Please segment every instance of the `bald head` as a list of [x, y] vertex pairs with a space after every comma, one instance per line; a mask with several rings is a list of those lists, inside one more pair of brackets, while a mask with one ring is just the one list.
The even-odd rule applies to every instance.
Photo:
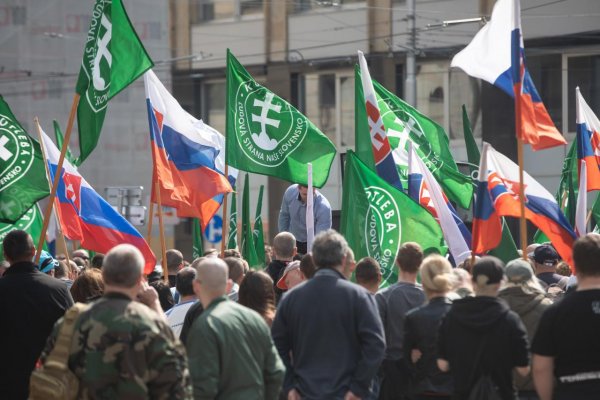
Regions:
[[[195, 279], [197, 283], [196, 288], [200, 291], [202, 295], [209, 295], [212, 297], [216, 297], [221, 296], [227, 293], [228, 271], [228, 266], [222, 259], [209, 257], [198, 263], [196, 267], [197, 273]], [[196, 294], [200, 296], [200, 292]]]
[[129, 244], [121, 244], [111, 249], [105, 256], [102, 271], [103, 278], [106, 285], [110, 285], [125, 288], [133, 288], [142, 279], [145, 261], [143, 256], [139, 249]]
[[296, 253], [296, 239], [292, 233], [288, 232], [281, 232], [274, 237], [272, 249], [274, 253], [277, 260], [291, 260]]

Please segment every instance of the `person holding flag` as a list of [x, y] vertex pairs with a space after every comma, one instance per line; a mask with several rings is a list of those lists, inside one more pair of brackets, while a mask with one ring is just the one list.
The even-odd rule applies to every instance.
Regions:
[[[279, 232], [290, 232], [295, 236], [297, 250], [299, 254], [307, 254], [307, 238], [306, 219], [308, 192], [308, 187], [300, 184], [292, 184], [285, 192], [282, 201], [279, 217], [278, 226]], [[314, 235], [331, 228], [332, 224], [332, 220], [331, 205], [325, 196], [319, 191], [313, 188], [313, 203], [314, 225]]]

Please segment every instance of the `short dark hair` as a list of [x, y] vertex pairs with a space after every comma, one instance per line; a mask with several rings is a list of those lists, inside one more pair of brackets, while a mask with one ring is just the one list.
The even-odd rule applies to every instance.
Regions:
[[573, 257], [575, 266], [576, 274], [586, 276], [600, 276], [600, 264], [598, 264], [598, 260], [600, 260], [600, 235], [596, 234], [588, 234], [576, 240], [573, 247]]
[[92, 257], [91, 262], [91, 267], [98, 268], [96, 269], [101, 269], [102, 267], [105, 255], [101, 253], [97, 253]]
[[75, 264], [79, 267], [85, 267], [85, 260], [80, 257], [74, 257], [70, 259], [72, 260], [71, 261], [75, 262]]
[[12, 230], [3, 238], [3, 247], [4, 257], [12, 262], [23, 261], [27, 258], [33, 256], [35, 252], [35, 246], [32, 237], [26, 232], [22, 230]]
[[242, 257], [240, 252], [236, 249], [225, 249], [223, 254], [224, 256], [224, 258], [232, 257], [239, 258], [241, 259]]
[[273, 281], [269, 275], [262, 271], [249, 271], [248, 273], [240, 285], [239, 292], [239, 304], [249, 308], [257, 312], [264, 317], [275, 310], [275, 298], [274, 285]]
[[245, 271], [245, 267], [242, 259], [235, 257], [226, 257], [224, 260], [228, 267], [228, 273], [229, 277], [232, 281], [237, 283], [243, 276]]
[[357, 283], [362, 284], [370, 284], [377, 283], [381, 276], [381, 271], [379, 263], [374, 258], [368, 257], [364, 257], [356, 263], [355, 274]]
[[400, 270], [411, 273], [416, 273], [418, 270], [423, 260], [424, 256], [423, 250], [419, 244], [415, 242], [405, 242], [400, 248], [397, 256], [396, 261]]
[[58, 279], [65, 277], [68, 277], [68, 272], [70, 272], [70, 268], [65, 261], [59, 260], [57, 260], [58, 262], [54, 269], [55, 270], [54, 277]]
[[306, 279], [309, 279], [313, 277], [317, 269], [313, 259], [312, 254], [309, 253], [304, 255], [300, 261], [300, 269], [302, 273]]
[[166, 263], [167, 269], [169, 274], [173, 275], [177, 273], [179, 267], [183, 262], [183, 255], [179, 250], [175, 249], [170, 249], [166, 251]]
[[176, 280], [176, 289], [178, 293], [182, 296], [187, 296], [194, 295], [193, 282], [196, 276], [196, 270], [191, 267], [184, 267], [177, 273]]

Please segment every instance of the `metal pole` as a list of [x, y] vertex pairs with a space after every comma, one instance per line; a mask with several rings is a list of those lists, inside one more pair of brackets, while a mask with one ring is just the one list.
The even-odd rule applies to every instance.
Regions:
[[409, 36], [409, 41], [408, 45], [409, 49], [407, 52], [406, 61], [405, 100], [412, 106], [416, 107], [416, 27], [416, 0], [407, 0], [407, 8], [408, 10], [407, 17]]

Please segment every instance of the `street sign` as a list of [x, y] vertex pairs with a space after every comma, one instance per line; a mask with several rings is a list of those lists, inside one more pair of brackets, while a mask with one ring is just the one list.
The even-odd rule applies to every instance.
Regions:
[[215, 215], [210, 221], [207, 226], [205, 233], [208, 242], [215, 244], [220, 242], [222, 238], [222, 229], [223, 223], [222, 219], [219, 215]]

